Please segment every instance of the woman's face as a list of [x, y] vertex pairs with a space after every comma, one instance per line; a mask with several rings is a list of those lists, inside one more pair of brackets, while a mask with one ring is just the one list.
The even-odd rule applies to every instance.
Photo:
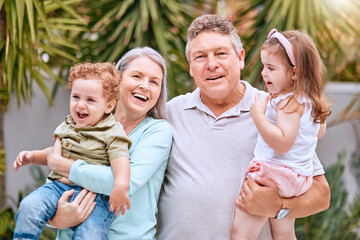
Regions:
[[122, 74], [122, 81], [120, 85], [120, 96], [119, 103], [121, 106], [122, 111], [126, 112], [127, 115], [131, 114], [130, 118], [140, 118], [145, 117], [150, 110], [154, 107], [158, 100], [162, 87], [163, 72], [160, 66], [149, 58], [144, 56], [140, 56], [130, 62], [126, 70]]

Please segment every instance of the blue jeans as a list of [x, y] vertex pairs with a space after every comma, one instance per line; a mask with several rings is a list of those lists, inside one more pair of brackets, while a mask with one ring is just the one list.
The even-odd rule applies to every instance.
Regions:
[[[55, 215], [58, 201], [64, 192], [68, 190], [75, 189], [75, 193], [67, 200], [71, 203], [74, 199], [82, 189], [82, 188], [76, 185], [67, 185], [57, 181], [47, 183], [34, 191], [22, 200], [15, 217], [16, 224], [14, 232], [14, 239], [38, 239], [43, 229], [43, 225]], [[98, 193], [95, 200], [96, 205], [90, 216], [82, 223], [77, 226], [71, 228], [74, 232], [73, 239], [77, 239], [81, 240], [86, 239], [108, 239], [108, 236], [111, 224], [115, 217], [114, 212], [110, 212], [109, 207], [109, 197]]]

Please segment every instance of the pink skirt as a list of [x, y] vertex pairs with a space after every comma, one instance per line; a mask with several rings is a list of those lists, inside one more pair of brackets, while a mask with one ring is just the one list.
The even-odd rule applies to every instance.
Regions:
[[273, 165], [267, 162], [261, 161], [252, 161], [249, 166], [247, 171], [247, 175], [254, 179], [257, 177], [266, 177], [274, 181], [277, 185], [279, 189], [279, 193], [281, 197], [289, 198], [290, 197], [298, 196], [302, 194], [308, 190], [311, 186], [313, 180], [312, 176], [303, 176], [296, 173], [289, 167]]

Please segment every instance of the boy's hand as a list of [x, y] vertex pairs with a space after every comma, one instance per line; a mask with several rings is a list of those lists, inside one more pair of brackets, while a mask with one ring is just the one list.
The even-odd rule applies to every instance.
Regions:
[[34, 161], [35, 157], [35, 153], [32, 151], [23, 151], [19, 153], [15, 161], [14, 162], [13, 166], [15, 171], [17, 172], [19, 167], [28, 165], [32, 163]]
[[114, 187], [113, 191], [111, 193], [109, 201], [110, 205], [110, 211], [115, 211], [115, 215], [118, 216], [121, 209], [121, 214], [124, 215], [126, 210], [126, 209], [130, 209], [130, 200], [126, 189], [121, 187]]

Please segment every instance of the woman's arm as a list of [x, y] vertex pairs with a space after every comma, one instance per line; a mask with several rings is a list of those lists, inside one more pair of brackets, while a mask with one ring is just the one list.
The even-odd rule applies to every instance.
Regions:
[[55, 146], [51, 148], [47, 157], [47, 164], [49, 168], [53, 171], [58, 173], [67, 178], [68, 178], [71, 167], [74, 163], [74, 161], [66, 158], [62, 157], [62, 147], [60, 138], [56, 138], [54, 145]]
[[[259, 178], [255, 181], [250, 178], [248, 178], [244, 184], [240, 194], [241, 197], [244, 192], [245, 196], [242, 201], [239, 197], [236, 201], [237, 207], [251, 214], [273, 218], [275, 217], [282, 206], [282, 201], [278, 193], [278, 189], [275, 183], [269, 179], [265, 178]], [[284, 202], [290, 209], [288, 217], [300, 218], [315, 214], [328, 209], [330, 202], [330, 191], [329, 186], [324, 176], [324, 175], [313, 176], [313, 182], [311, 188], [305, 193], [297, 197], [283, 199]]]
[[[129, 195], [135, 192], [148, 182], [164, 161], [167, 161], [170, 152], [172, 141], [172, 136], [170, 127], [166, 121], [159, 121], [145, 129], [138, 141], [132, 139], [134, 144], [130, 150], [130, 180]], [[69, 176], [69, 180], [91, 191], [109, 195], [113, 189], [114, 179], [111, 167], [88, 164], [82, 160], [78, 160], [73, 164], [72, 164]]]

